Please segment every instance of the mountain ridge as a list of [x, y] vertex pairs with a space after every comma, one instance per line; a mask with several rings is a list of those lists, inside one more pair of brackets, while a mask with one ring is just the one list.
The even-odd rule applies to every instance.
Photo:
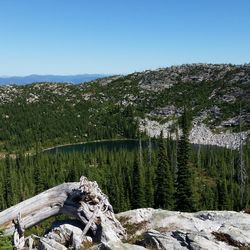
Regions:
[[0, 76], [0, 85], [13, 84], [18, 84], [18, 85], [35, 83], [36, 82], [53, 82], [72, 83], [77, 84], [85, 82], [94, 80], [98, 78], [102, 78], [106, 76], [105, 74], [81, 74], [65, 75], [47, 74], [43, 75], [37, 74], [29, 74], [31, 75], [23, 76]]
[[[249, 134], [250, 128], [250, 65], [214, 64], [187, 64], [178, 66], [173, 66], [156, 70], [147, 70], [143, 72], [137, 72], [127, 75], [120, 75], [101, 78], [79, 85], [68, 84], [44, 83], [25, 85], [0, 86], [0, 101], [2, 121], [0, 125], [3, 133], [4, 142], [9, 142], [13, 132], [15, 133], [11, 143], [17, 145], [22, 141], [29, 138], [32, 145], [37, 139], [45, 147], [55, 144], [73, 143], [89, 140], [119, 138], [133, 138], [137, 136], [139, 131], [143, 134], [147, 134], [157, 137], [162, 129], [165, 137], [176, 135], [178, 120], [182, 113], [184, 105], [190, 110], [195, 130], [192, 137], [199, 137], [194, 143], [209, 144], [238, 149], [241, 136], [241, 130]], [[22, 131], [27, 131], [27, 135], [23, 135]], [[41, 131], [46, 134], [41, 135]]]

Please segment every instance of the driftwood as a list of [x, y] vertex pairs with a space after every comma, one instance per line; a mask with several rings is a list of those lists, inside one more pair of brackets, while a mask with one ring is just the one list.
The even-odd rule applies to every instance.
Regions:
[[15, 233], [17, 238], [24, 237], [24, 230], [37, 224], [50, 217], [61, 214], [67, 214], [75, 217], [84, 225], [85, 229], [83, 230], [82, 237], [84, 237], [90, 229], [93, 235], [98, 231], [97, 229], [101, 220], [102, 227], [100, 239], [103, 241], [116, 240], [126, 237], [125, 231], [124, 229], [114, 215], [113, 210], [106, 196], [99, 188], [96, 182], [88, 181], [86, 177], [81, 177], [80, 182], [70, 183], [65, 183], [50, 189], [20, 203], [5, 210], [0, 213], [0, 228], [8, 235], [12, 235]]

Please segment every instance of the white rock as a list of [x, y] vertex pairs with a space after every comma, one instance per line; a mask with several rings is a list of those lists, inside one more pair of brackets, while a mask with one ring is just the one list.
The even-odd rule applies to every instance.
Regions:
[[158, 250], [169, 250], [167, 249], [179, 250], [183, 249], [183, 245], [182, 247], [177, 239], [175, 239], [171, 234], [173, 233], [166, 233], [162, 234], [155, 230], [151, 230], [147, 232], [146, 232], [144, 236], [145, 238], [145, 242], [151, 246]]
[[105, 248], [105, 249], [110, 250], [118, 250], [116, 249], [123, 250], [145, 250], [145, 248], [140, 246], [130, 244], [126, 243], [123, 243], [115, 241], [111, 241], [109, 242], [104, 244]]
[[[230, 211], [202, 211], [195, 213], [186, 213], [149, 208], [133, 210], [117, 214], [116, 217], [119, 219], [127, 219], [128, 222], [136, 225], [144, 221], [146, 222], [143, 231], [146, 232], [145, 238], [151, 238], [155, 245], [159, 247], [162, 245], [166, 247], [162, 249], [188, 249], [181, 245], [189, 244], [194, 249], [219, 249], [236, 249], [223, 242], [216, 240], [216, 239], [212, 232], [216, 232], [228, 234], [232, 237], [231, 238], [244, 244], [250, 244], [250, 215], [245, 213]], [[138, 231], [134, 235], [140, 235], [143, 233], [141, 228], [138, 227]], [[172, 244], [173, 248], [168, 247]]]
[[[50, 232], [46, 235], [44, 237], [48, 239], [52, 239], [61, 244], [65, 244], [70, 237], [72, 237], [73, 245], [74, 249], [80, 249], [81, 247], [81, 241], [82, 229], [74, 225], [66, 223], [65, 223], [58, 226], [52, 228], [52, 231]], [[92, 241], [91, 237], [88, 241]]]
[[[199, 120], [195, 120], [189, 136], [190, 143], [196, 144], [221, 146], [233, 149], [238, 149], [242, 140], [246, 140], [246, 139], [250, 133], [250, 131], [246, 131], [241, 133], [226, 133], [216, 134], [211, 131], [205, 124], [198, 121]], [[140, 121], [139, 126], [140, 131], [146, 132], [150, 137], [159, 137], [162, 130], [163, 134], [163, 137], [167, 138], [169, 136], [176, 140], [176, 134], [171, 132], [171, 126], [173, 125], [174, 121], [171, 120], [165, 123], [161, 124], [159, 122], [146, 118]], [[181, 135], [181, 131], [179, 129], [177, 134]]]

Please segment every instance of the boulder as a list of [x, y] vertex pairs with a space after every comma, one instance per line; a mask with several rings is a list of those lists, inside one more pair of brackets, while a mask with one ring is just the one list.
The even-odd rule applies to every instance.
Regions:
[[43, 238], [49, 239], [54, 241], [65, 246], [67, 245], [71, 245], [74, 249], [80, 249], [82, 245], [90, 243], [92, 243], [92, 238], [87, 236], [83, 237], [82, 236], [82, 228], [75, 222], [76, 223], [68, 221], [70, 222], [64, 221], [66, 222], [59, 222], [55, 223], [58, 225], [53, 226], [50, 231], [46, 234], [45, 234]]

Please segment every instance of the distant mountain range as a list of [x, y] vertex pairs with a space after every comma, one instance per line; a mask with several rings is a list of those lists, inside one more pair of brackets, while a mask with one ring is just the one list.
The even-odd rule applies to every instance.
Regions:
[[85, 82], [97, 79], [103, 77], [107, 76], [108, 75], [100, 74], [89, 74], [69, 75], [41, 75], [31, 74], [33, 75], [23, 76], [14, 76], [0, 77], [0, 85], [13, 84], [28, 84], [36, 82], [55, 82], [72, 83], [76, 84]]

